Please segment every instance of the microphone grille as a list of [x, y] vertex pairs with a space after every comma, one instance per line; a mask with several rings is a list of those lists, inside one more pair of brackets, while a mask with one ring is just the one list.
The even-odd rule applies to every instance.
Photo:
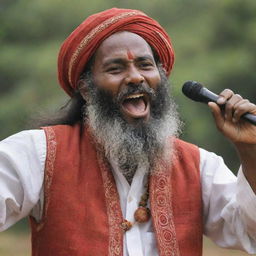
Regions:
[[186, 82], [185, 82], [182, 88], [182, 91], [184, 95], [191, 99], [195, 101], [200, 101], [202, 100], [200, 94], [200, 90], [201, 90], [203, 86], [199, 83], [195, 81], [188, 81]]

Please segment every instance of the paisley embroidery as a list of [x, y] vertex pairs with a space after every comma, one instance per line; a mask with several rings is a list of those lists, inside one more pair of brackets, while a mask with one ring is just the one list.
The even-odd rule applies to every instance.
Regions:
[[120, 226], [123, 220], [120, 203], [118, 192], [115, 183], [114, 178], [110, 170], [106, 160], [104, 161], [103, 157], [98, 154], [99, 165], [100, 167], [103, 180], [106, 201], [107, 213], [109, 225], [109, 256], [123, 256], [123, 231]]
[[170, 172], [162, 171], [158, 171], [153, 173], [150, 180], [150, 197], [151, 209], [152, 217], [158, 243], [159, 254], [162, 256], [179, 256], [180, 254], [176, 237], [176, 233], [174, 223], [172, 204], [171, 176]]

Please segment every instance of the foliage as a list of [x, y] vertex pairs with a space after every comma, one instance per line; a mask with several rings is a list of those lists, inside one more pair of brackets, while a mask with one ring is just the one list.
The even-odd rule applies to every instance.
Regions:
[[201, 0], [153, 0], [149, 1], [121, 0], [96, 0], [92, 1], [80, 0], [11, 0], [5, 1], [1, 0], [0, 5], [0, 121], [1, 126], [0, 137], [2, 138], [26, 128], [27, 122], [31, 115], [36, 115], [41, 111], [52, 111], [60, 107], [67, 99], [66, 94], [59, 89], [56, 72], [56, 61], [60, 44], [81, 21], [90, 14], [110, 7], [133, 8], [140, 9], [156, 19], [164, 26], [171, 36], [176, 51], [176, 64], [171, 76], [172, 91], [180, 106], [181, 115], [186, 124], [184, 131], [183, 138], [224, 156], [230, 166], [235, 170], [238, 165], [235, 154], [228, 143], [222, 143], [223, 137], [218, 134], [214, 126], [207, 107], [189, 101], [181, 95], [180, 90], [183, 83], [187, 80], [197, 80], [210, 87], [213, 91], [220, 92], [223, 88], [228, 87], [254, 101], [256, 92], [254, 88], [256, 81], [256, 74], [254, 70], [256, 63], [255, 49], [256, 41], [256, 2], [248, 0], [205, 1]]

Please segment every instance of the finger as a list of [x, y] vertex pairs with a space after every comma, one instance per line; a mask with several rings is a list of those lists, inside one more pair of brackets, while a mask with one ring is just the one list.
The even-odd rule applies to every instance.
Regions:
[[209, 102], [208, 105], [210, 108], [212, 112], [213, 116], [215, 120], [216, 126], [221, 130], [224, 124], [225, 120], [223, 117], [220, 107], [215, 103], [213, 102]]
[[234, 92], [233, 91], [229, 89], [227, 89], [223, 90], [219, 95], [219, 99], [218, 97], [217, 104], [218, 104], [222, 105], [226, 103], [226, 101], [234, 95]]
[[240, 102], [244, 99], [238, 94], [234, 94], [226, 101], [225, 110], [225, 117], [228, 121], [232, 121], [234, 112], [235, 111], [235, 107], [238, 103], [239, 106], [239, 102]]
[[252, 103], [248, 100], [247, 99], [243, 99], [235, 104], [234, 109], [233, 120], [234, 122], [238, 122], [240, 120], [241, 116], [245, 114], [246, 113], [252, 113], [252, 114], [256, 113], [256, 105]]

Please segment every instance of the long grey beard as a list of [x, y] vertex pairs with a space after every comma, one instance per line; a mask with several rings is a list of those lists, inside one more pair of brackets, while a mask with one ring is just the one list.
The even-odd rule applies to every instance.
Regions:
[[[89, 126], [100, 149], [102, 149], [107, 159], [111, 162], [115, 162], [130, 184], [137, 167], [146, 168], [149, 173], [161, 167], [161, 163], [169, 161], [174, 149], [171, 140], [179, 134], [181, 121], [180, 121], [176, 109], [176, 105], [173, 101], [169, 100], [169, 103], [165, 110], [165, 114], [160, 119], [158, 118], [151, 117], [149, 122], [146, 124], [141, 123], [137, 126], [134, 126], [126, 122], [119, 114], [115, 115], [107, 116], [102, 109], [102, 105], [97, 100], [87, 105], [85, 109], [85, 121]], [[95, 85], [92, 93], [95, 97]], [[161, 86], [168, 86], [166, 84]]]

